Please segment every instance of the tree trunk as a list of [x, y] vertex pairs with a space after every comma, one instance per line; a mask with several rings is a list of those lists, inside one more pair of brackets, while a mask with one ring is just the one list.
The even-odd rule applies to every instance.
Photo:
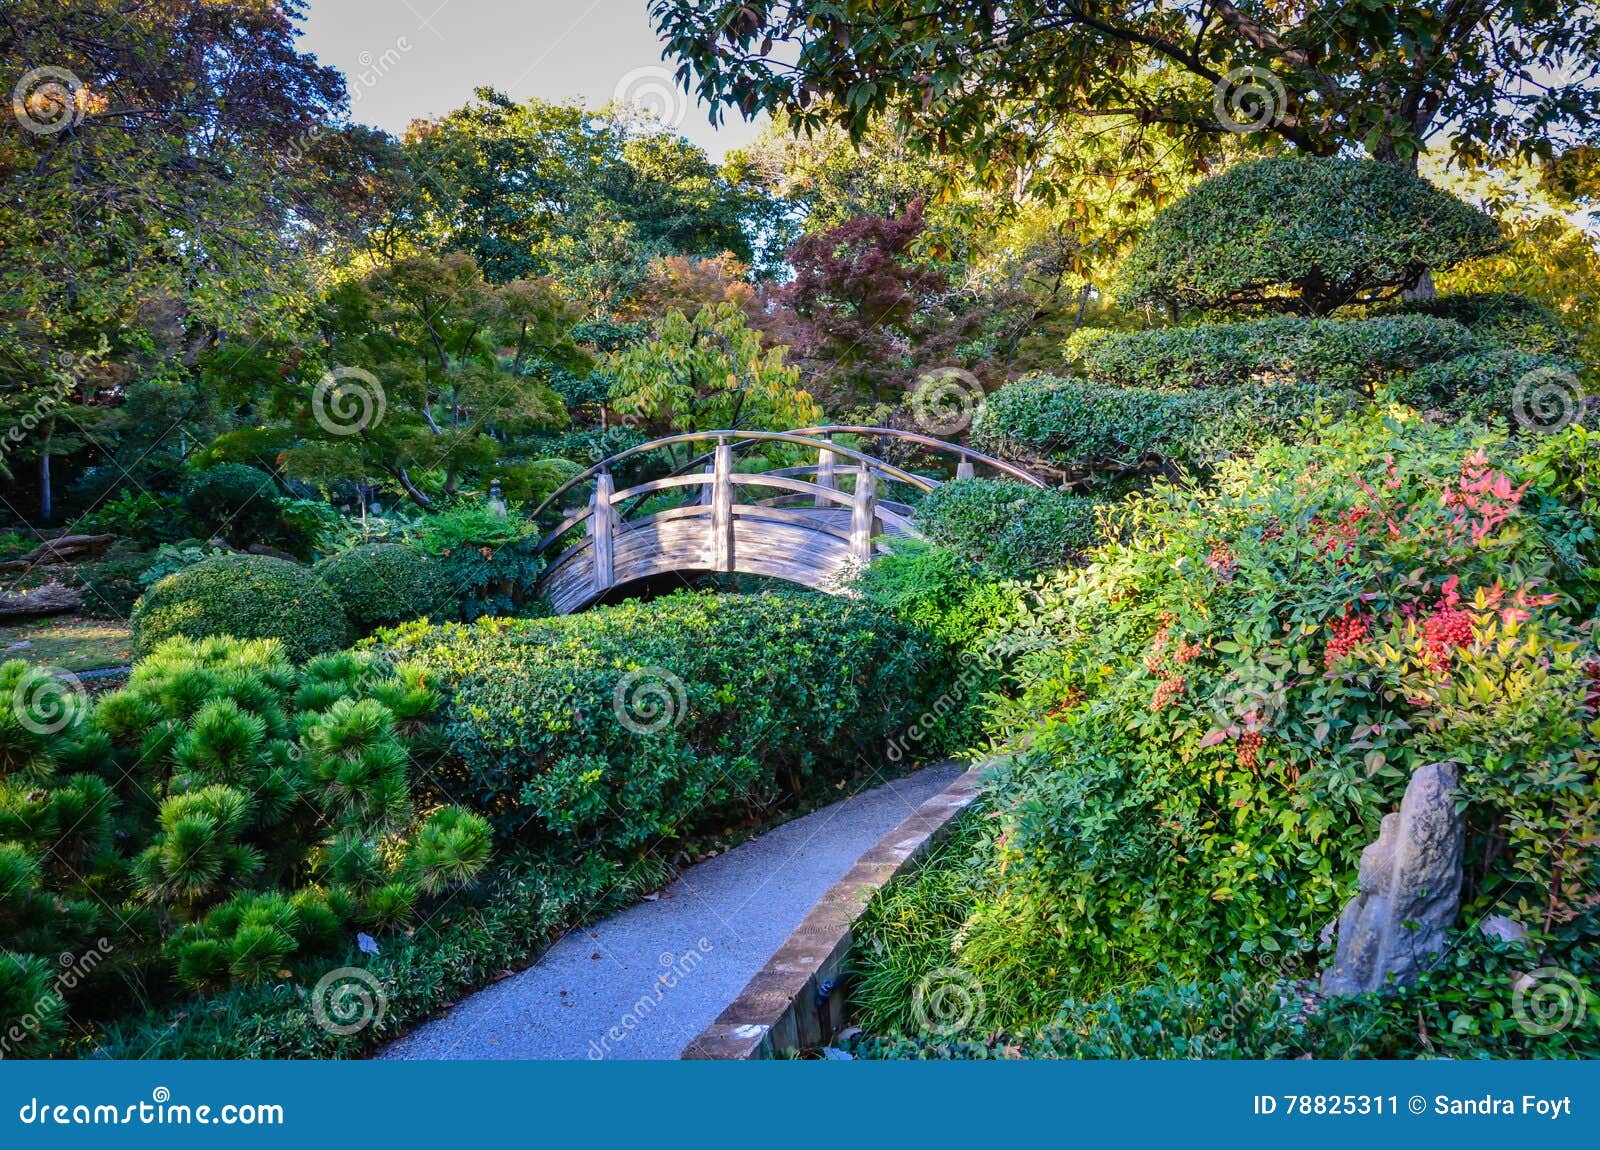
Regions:
[[49, 438], [46, 438], [44, 452], [40, 455], [39, 467], [40, 489], [40, 514], [42, 523], [47, 523], [53, 518], [53, 500], [50, 456], [48, 452]]

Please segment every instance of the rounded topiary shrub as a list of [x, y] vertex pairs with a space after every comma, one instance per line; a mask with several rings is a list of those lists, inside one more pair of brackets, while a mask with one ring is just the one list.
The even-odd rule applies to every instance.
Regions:
[[200, 532], [218, 535], [237, 544], [258, 542], [275, 534], [278, 526], [279, 501], [276, 486], [271, 476], [257, 468], [241, 463], [226, 463], [192, 476], [185, 483], [182, 494], [185, 509]]
[[130, 621], [135, 649], [141, 656], [167, 637], [182, 636], [196, 639], [214, 635], [229, 635], [241, 639], [278, 638], [291, 659], [299, 661], [344, 647], [350, 640], [350, 627], [340, 600], [310, 569], [284, 560], [262, 556], [232, 555], [209, 559], [158, 580], [135, 605]]
[[1199, 310], [1248, 305], [1318, 315], [1415, 283], [1424, 271], [1443, 269], [1494, 250], [1502, 242], [1496, 221], [1402, 167], [1368, 160], [1287, 156], [1242, 163], [1203, 183], [1158, 215], [1135, 244], [1123, 266], [1121, 298], [1126, 303], [1161, 303]]
[[324, 559], [313, 570], [341, 602], [352, 627], [363, 637], [377, 628], [405, 622], [425, 616], [453, 615], [449, 607], [450, 589], [443, 566], [433, 558], [400, 544], [378, 543], [359, 546]]

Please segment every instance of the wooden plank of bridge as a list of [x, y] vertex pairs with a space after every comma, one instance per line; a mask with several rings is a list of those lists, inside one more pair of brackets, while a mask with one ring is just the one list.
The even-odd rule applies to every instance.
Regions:
[[714, 570], [721, 572], [735, 571], [733, 516], [734, 490], [732, 480], [732, 448], [727, 442], [720, 442], [716, 446], [713, 461], [713, 495], [711, 509], [711, 556]]
[[609, 471], [602, 471], [596, 477], [592, 514], [588, 521], [588, 532], [592, 539], [593, 571], [592, 577], [596, 591], [605, 591], [614, 585], [614, 566], [615, 510], [612, 501], [614, 481]]

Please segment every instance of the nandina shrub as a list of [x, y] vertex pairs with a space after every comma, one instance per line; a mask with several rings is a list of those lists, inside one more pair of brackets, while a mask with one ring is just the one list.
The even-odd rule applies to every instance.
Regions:
[[849, 778], [863, 763], [878, 764], [887, 736], [903, 727], [943, 688], [938, 643], [867, 605], [815, 593], [785, 592], [746, 596], [680, 594], [646, 603], [633, 601], [568, 617], [398, 629], [375, 637], [397, 655], [425, 666], [448, 696], [442, 724], [451, 751], [433, 772], [442, 792], [492, 819], [503, 838], [518, 838], [563, 856], [595, 850], [628, 857], [660, 840], [761, 815], [798, 795]]
[[1129, 542], [1103, 545], [1086, 568], [1044, 581], [1030, 601], [1027, 620], [1004, 635], [1018, 693], [998, 732], [1021, 750], [1006, 758], [988, 790], [998, 829], [989, 887], [953, 941], [957, 962], [980, 977], [1001, 1023], [1046, 1021], [1064, 996], [1091, 998], [1173, 975], [1208, 977], [1237, 958], [1272, 954], [1290, 974], [1314, 973], [1322, 932], [1354, 890], [1358, 856], [1418, 765], [1447, 758], [1460, 765], [1468, 832], [1466, 922], [1495, 907], [1529, 927], [1550, 962], [1588, 944], [1594, 928], [1592, 878], [1600, 832], [1600, 786], [1595, 771], [1594, 652], [1587, 581], [1569, 562], [1592, 526], [1556, 492], [1536, 489], [1544, 468], [1522, 462], [1501, 433], [1379, 413], [1323, 429], [1309, 444], [1266, 448], [1252, 462], [1221, 467], [1213, 492], [1165, 486], [1124, 506]]

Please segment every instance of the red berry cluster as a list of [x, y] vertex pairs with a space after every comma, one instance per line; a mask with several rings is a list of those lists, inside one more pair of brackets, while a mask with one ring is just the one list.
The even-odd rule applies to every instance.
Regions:
[[1259, 751], [1263, 742], [1263, 737], [1259, 731], [1246, 731], [1239, 735], [1237, 742], [1237, 761], [1239, 766], [1244, 769], [1253, 771], [1257, 766], [1259, 759]]
[[1329, 636], [1325, 649], [1325, 667], [1331, 670], [1348, 652], [1369, 636], [1368, 619], [1348, 608], [1341, 618], [1333, 620], [1328, 626]]
[[1208, 554], [1206, 561], [1207, 566], [1224, 582], [1230, 582], [1237, 570], [1237, 561], [1226, 542], [1220, 542], [1213, 545]]
[[1160, 711], [1171, 705], [1184, 692], [1186, 685], [1186, 680], [1184, 676], [1176, 676], [1162, 681], [1157, 688], [1152, 698], [1150, 709], [1154, 712]]
[[1447, 603], [1441, 603], [1423, 621], [1425, 660], [1431, 669], [1442, 671], [1449, 666], [1453, 649], [1472, 643], [1472, 617], [1469, 612]]

